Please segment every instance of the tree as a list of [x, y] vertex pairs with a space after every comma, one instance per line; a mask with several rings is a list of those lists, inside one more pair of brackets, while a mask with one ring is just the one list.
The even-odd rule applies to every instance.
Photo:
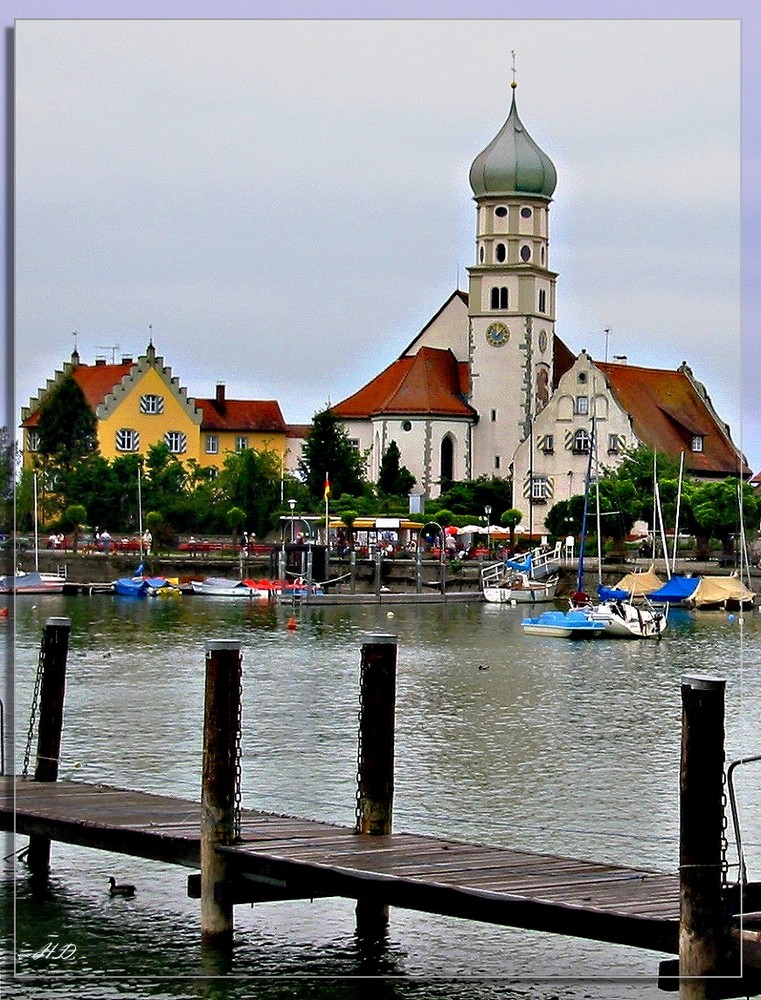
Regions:
[[746, 524], [757, 521], [761, 508], [761, 500], [748, 483], [741, 483], [737, 478], [731, 477], [719, 482], [692, 483], [688, 489], [693, 517], [698, 533], [708, 539], [714, 537], [721, 541], [724, 556], [731, 556], [734, 551], [734, 539], [740, 532], [740, 489], [742, 493], [743, 519]]
[[249, 530], [260, 536], [266, 535], [273, 525], [273, 517], [280, 505], [280, 458], [273, 450], [256, 451], [250, 448], [227, 456], [217, 481], [226, 503], [244, 510], [244, 522]]
[[515, 535], [515, 529], [523, 518], [523, 512], [516, 508], [510, 508], [503, 512], [499, 519], [500, 525], [509, 529], [510, 535], [510, 549], [514, 551]]
[[314, 415], [311, 427], [304, 444], [299, 462], [299, 471], [312, 497], [317, 503], [323, 499], [326, 474], [329, 479], [332, 497], [340, 497], [344, 492], [356, 496], [362, 495], [365, 472], [365, 463], [362, 455], [352, 443], [340, 422], [330, 409], [326, 409]]
[[237, 506], [233, 506], [227, 510], [227, 519], [232, 535], [233, 548], [237, 548], [237, 537], [241, 526], [244, 522], [247, 513], [241, 508]]
[[400, 451], [396, 442], [392, 440], [382, 457], [379, 473], [378, 484], [378, 490], [383, 494], [390, 496], [405, 496], [410, 493], [416, 481], [415, 477], [406, 467], [401, 465], [401, 458]]
[[75, 554], [78, 549], [78, 544], [79, 530], [86, 520], [87, 514], [85, 507], [80, 504], [73, 504], [65, 509], [61, 519], [63, 526], [72, 530], [73, 534], [72, 548]]
[[76, 462], [98, 450], [97, 420], [81, 389], [72, 375], [67, 375], [52, 392], [40, 407], [37, 429], [38, 433], [38, 451], [48, 463], [65, 470], [71, 469]]

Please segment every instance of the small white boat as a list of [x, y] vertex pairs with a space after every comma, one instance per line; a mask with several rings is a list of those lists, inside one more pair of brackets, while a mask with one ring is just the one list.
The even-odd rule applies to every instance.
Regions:
[[604, 634], [611, 637], [640, 639], [641, 638], [659, 638], [667, 626], [667, 614], [650, 607], [634, 604], [630, 601], [608, 600], [584, 609], [592, 621], [602, 622], [604, 626]]
[[29, 594], [62, 593], [67, 581], [65, 575], [34, 572], [26, 572], [19, 570], [14, 574], [0, 577], [0, 594]]
[[600, 637], [604, 634], [605, 626], [602, 621], [593, 621], [582, 609], [572, 609], [565, 612], [557, 610], [543, 612], [538, 617], [523, 619], [522, 626], [525, 634], [576, 639], [591, 639]]
[[537, 603], [550, 602], [554, 600], [558, 579], [556, 575], [540, 580], [535, 579], [525, 572], [513, 571], [501, 574], [498, 579], [492, 581], [485, 576], [486, 570], [482, 582], [482, 590], [485, 601], [492, 603]]
[[257, 600], [270, 600], [273, 595], [273, 588], [270, 581], [256, 581], [249, 579], [237, 581], [221, 578], [209, 577], [202, 581], [192, 581], [192, 590], [194, 594], [209, 596], [235, 598], [243, 598]]

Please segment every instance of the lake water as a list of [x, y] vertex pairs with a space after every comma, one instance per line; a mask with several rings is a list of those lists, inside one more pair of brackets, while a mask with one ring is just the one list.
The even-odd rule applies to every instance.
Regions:
[[[49, 596], [18, 599], [15, 623], [16, 768], [21, 767], [40, 640], [46, 618], [62, 615], [71, 619], [61, 776], [198, 799], [200, 795], [205, 640], [239, 639], [243, 650], [243, 805], [353, 825], [359, 663], [363, 636], [377, 631], [398, 635], [396, 782], [393, 828], [671, 871], [677, 867], [681, 676], [694, 672], [727, 678], [727, 759], [761, 752], [761, 613], [673, 612], [663, 641], [576, 643], [522, 635], [523, 610], [477, 603], [394, 607], [364, 606], [297, 609], [199, 597], [163, 600]], [[660, 954], [392, 909], [388, 941], [370, 954], [356, 943], [353, 902], [335, 899], [236, 907], [236, 943], [231, 968], [218, 966], [199, 947], [199, 902], [186, 898], [187, 869], [54, 844], [49, 896], [42, 900], [31, 895], [25, 867], [10, 858], [3, 862], [3, 887], [9, 900], [15, 883], [15, 940], [7, 943], [17, 974], [9, 992], [16, 997], [318, 998], [412, 997], [417, 998], [653, 998]], [[738, 768], [737, 786], [750, 879], [761, 879], [761, 764]], [[110, 874], [139, 886], [133, 900], [110, 899], [106, 881]], [[25, 845], [8, 837], [4, 855]], [[285, 628], [294, 613], [299, 627]]]

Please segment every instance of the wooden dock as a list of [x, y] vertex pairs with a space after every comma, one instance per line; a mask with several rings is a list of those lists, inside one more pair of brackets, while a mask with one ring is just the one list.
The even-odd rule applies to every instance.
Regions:
[[[56, 841], [200, 869], [188, 877], [188, 895], [200, 900], [201, 942], [226, 949], [232, 946], [234, 904], [335, 896], [357, 900], [357, 935], [377, 939], [386, 932], [389, 906], [675, 954], [678, 960], [661, 962], [662, 985], [691, 1000], [743, 996], [761, 986], [761, 913], [761, 883], [748, 883], [736, 830], [742, 877], [734, 886], [726, 882], [726, 808], [724, 757], [724, 679], [695, 675], [682, 678], [679, 874], [409, 833], [392, 832], [397, 640], [392, 634], [367, 634], [361, 654], [355, 827], [241, 808], [240, 776], [242, 699], [241, 644], [236, 640], [209, 640], [206, 645], [203, 760], [200, 802], [102, 785], [58, 780], [70, 619], [49, 618], [43, 635], [36, 683], [39, 724], [34, 780], [0, 776], [0, 828], [30, 837], [26, 863], [34, 879], [46, 880], [50, 870], [50, 844]], [[23, 772], [31, 754], [31, 725]], [[734, 762], [733, 766], [761, 759], [754, 756]]]
[[[395, 906], [502, 925], [545, 931], [673, 953], [678, 949], [679, 895], [678, 875], [407, 833], [382, 836], [355, 833], [352, 828], [247, 809], [241, 810], [241, 842], [217, 848], [228, 860], [229, 881], [224, 885], [232, 903], [338, 896], [378, 901]], [[201, 803], [102, 785], [65, 781], [46, 783], [0, 777], [0, 826], [23, 835], [41, 835], [59, 841], [199, 869]], [[196, 880], [191, 876], [188, 891], [197, 896]]]

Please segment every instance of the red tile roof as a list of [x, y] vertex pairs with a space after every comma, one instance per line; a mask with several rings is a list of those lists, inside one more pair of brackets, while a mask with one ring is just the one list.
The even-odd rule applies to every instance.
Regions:
[[286, 426], [278, 401], [260, 401], [225, 399], [219, 403], [216, 399], [195, 399], [195, 405], [202, 410], [203, 416], [200, 430], [213, 431], [241, 431], [286, 433]]
[[[686, 468], [693, 473], [707, 475], [749, 475], [751, 471], [731, 441], [723, 425], [718, 421], [686, 372], [644, 368], [630, 365], [597, 362], [619, 404], [631, 417], [634, 432], [640, 440], [649, 446], [675, 457], [684, 451]], [[695, 435], [703, 437], [703, 452], [692, 452], [692, 440]]]
[[[82, 391], [88, 404], [93, 411], [103, 402], [105, 398], [120, 382], [122, 378], [130, 372], [133, 367], [132, 363], [112, 364], [78, 365], [71, 373], [75, 381]], [[39, 423], [40, 406], [22, 423], [24, 427], [34, 427]]]
[[417, 354], [399, 358], [356, 393], [331, 408], [333, 413], [341, 419], [366, 419], [379, 414], [407, 414], [422, 413], [440, 416], [475, 417], [475, 410], [464, 401], [468, 381], [468, 364], [457, 361], [450, 350], [423, 347]]

